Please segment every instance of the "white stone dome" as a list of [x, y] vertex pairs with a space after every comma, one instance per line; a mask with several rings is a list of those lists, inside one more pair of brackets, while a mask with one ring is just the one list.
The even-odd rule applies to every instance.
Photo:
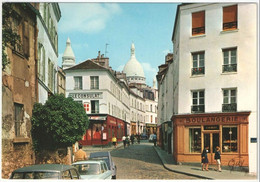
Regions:
[[142, 65], [138, 61], [135, 56], [135, 47], [133, 43], [132, 42], [131, 51], [131, 57], [124, 67], [123, 70], [124, 73], [126, 73], [126, 77], [141, 77], [145, 78], [145, 77]]
[[75, 59], [75, 56], [73, 51], [71, 47], [71, 43], [69, 38], [68, 37], [66, 44], [66, 48], [63, 55], [64, 58], [68, 58]]

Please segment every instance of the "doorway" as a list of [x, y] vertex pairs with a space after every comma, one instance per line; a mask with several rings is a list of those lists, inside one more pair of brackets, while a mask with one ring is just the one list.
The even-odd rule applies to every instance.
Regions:
[[204, 148], [208, 146], [209, 148], [208, 156], [209, 164], [215, 163], [214, 162], [214, 157], [215, 151], [217, 146], [220, 146], [219, 132], [214, 132], [209, 133], [204, 133]]

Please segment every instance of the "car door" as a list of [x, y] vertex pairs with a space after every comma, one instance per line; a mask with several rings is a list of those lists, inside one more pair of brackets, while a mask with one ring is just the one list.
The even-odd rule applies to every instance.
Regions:
[[73, 180], [74, 179], [80, 179], [80, 177], [78, 173], [75, 169], [71, 169], [70, 172]]
[[103, 179], [111, 179], [112, 177], [112, 172], [109, 170], [108, 169], [107, 165], [104, 161], [101, 165], [103, 173]]

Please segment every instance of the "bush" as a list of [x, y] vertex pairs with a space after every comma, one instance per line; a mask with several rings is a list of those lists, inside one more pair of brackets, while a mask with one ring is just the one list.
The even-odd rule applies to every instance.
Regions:
[[50, 96], [44, 105], [37, 103], [34, 105], [32, 119], [32, 134], [33, 144], [35, 151], [46, 150], [55, 150], [59, 148], [69, 147], [77, 141], [81, 140], [87, 129], [89, 124], [88, 118], [83, 106], [75, 101], [71, 98], [65, 98], [64, 95], [59, 95], [55, 94], [57, 95]]

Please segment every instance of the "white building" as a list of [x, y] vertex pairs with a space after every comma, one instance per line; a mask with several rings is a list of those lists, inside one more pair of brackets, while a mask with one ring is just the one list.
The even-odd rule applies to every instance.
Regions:
[[210, 146], [209, 162], [213, 164], [215, 147], [220, 145], [222, 157], [222, 165], [227, 166], [230, 161], [234, 160], [239, 163], [244, 167], [248, 167], [250, 173], [256, 173], [257, 169], [257, 145], [256, 141], [258, 132], [257, 121], [257, 46], [257, 8], [256, 4], [246, 3], [213, 3], [211, 4], [182, 4], [178, 6], [173, 33], [172, 39], [174, 47], [174, 58], [173, 62], [170, 66], [173, 71], [171, 77], [173, 77], [172, 87], [173, 91], [173, 131], [174, 135], [173, 140], [174, 147], [173, 154], [174, 159], [178, 162], [198, 163], [201, 159], [200, 154], [205, 146]]
[[39, 31], [38, 34], [38, 92], [38, 99], [40, 103], [44, 103], [48, 98], [48, 94], [53, 94], [57, 92], [57, 82], [58, 60], [58, 23], [61, 17], [61, 12], [58, 3], [40, 3], [39, 10], [40, 14], [37, 17], [37, 27]]

